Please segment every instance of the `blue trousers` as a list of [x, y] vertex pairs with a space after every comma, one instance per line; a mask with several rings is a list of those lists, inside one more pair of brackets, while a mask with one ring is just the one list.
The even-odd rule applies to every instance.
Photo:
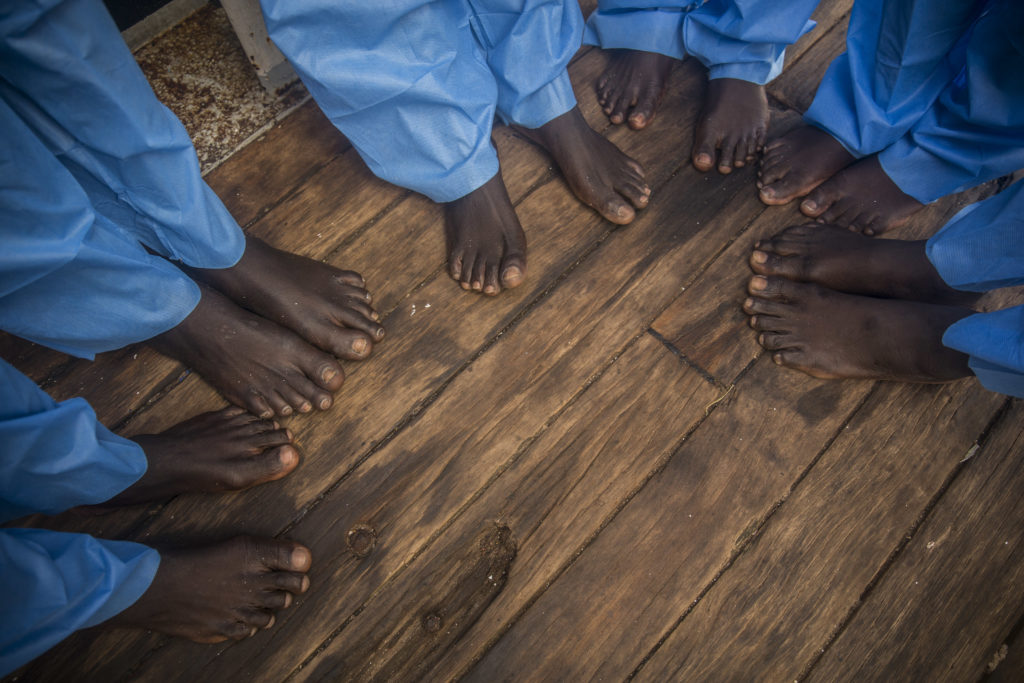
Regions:
[[175, 326], [190, 313], [200, 298], [198, 287], [166, 258], [203, 268], [230, 267], [244, 251], [244, 236], [230, 214], [202, 179], [194, 150], [182, 125], [156, 98], [100, 0], [15, 0], [0, 10], [0, 211], [4, 217], [0, 224], [0, 329], [83, 358], [152, 337]]
[[[100, 540], [86, 535], [35, 529], [0, 528], [0, 581], [6, 597], [0, 602], [0, 675], [5, 675], [52, 647], [76, 630], [98, 624], [130, 606], [147, 590], [157, 569], [160, 557], [156, 551], [136, 543]], [[9, 521], [34, 512], [59, 513], [73, 506], [104, 502], [134, 483], [146, 471], [146, 460], [139, 445], [113, 434], [97, 422], [94, 412], [82, 398], [56, 403], [25, 376], [0, 359], [0, 480], [0, 521]]]
[[599, 0], [597, 9], [587, 20], [584, 43], [607, 49], [627, 49], [654, 52], [681, 60], [692, 55], [708, 68], [709, 79], [733, 78], [763, 85], [778, 76], [783, 69], [785, 48], [815, 26], [809, 19], [819, 0], [799, 0], [783, 3], [764, 0], [671, 0], [660, 2], [649, 0]]
[[494, 117], [529, 128], [536, 128], [573, 108], [576, 102], [566, 68], [580, 44], [583, 22], [577, 0], [396, 0], [384, 3], [326, 0], [260, 0], [271, 38], [289, 59], [325, 114], [350, 141], [377, 177], [424, 194], [438, 202], [448, 202], [468, 194], [490, 180], [498, 171], [498, 157], [490, 137]]
[[[978, 292], [1024, 284], [1024, 183], [1018, 182], [1003, 192], [962, 210], [926, 243], [927, 256], [946, 283], [957, 289]], [[1024, 305], [1007, 309], [968, 316], [949, 327], [943, 337], [944, 345], [970, 355], [969, 365], [985, 387], [993, 391], [1024, 398]]]
[[[228, 212], [202, 180], [192, 144], [179, 121], [159, 103], [99, 0], [14, 0], [0, 9], [0, 288], [0, 328], [82, 358], [148, 338], [176, 326], [198, 303], [199, 288], [167, 258], [204, 268], [229, 267], [239, 260], [245, 238]], [[100, 623], [134, 603], [150, 584], [159, 563], [158, 552], [141, 545], [36, 529], [0, 530], [0, 581], [6, 596], [0, 603], [0, 675], [19, 667], [77, 629]], [[32, 512], [56, 513], [73, 506], [104, 502], [136, 481], [147, 467], [140, 447], [105, 430], [81, 398], [57, 404], [25, 377], [0, 360], [0, 520], [11, 520]]]
[[954, 2], [943, 0], [856, 0], [851, 16], [845, 53], [832, 62], [804, 119], [835, 137], [856, 158], [877, 154], [885, 173], [907, 194], [924, 204], [1024, 167], [1024, 77], [1024, 6], [1017, 0], [989, 0]]

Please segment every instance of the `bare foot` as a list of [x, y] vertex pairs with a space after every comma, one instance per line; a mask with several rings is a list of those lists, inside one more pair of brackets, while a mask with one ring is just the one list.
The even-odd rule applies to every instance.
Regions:
[[901, 191], [883, 170], [876, 155], [861, 160], [840, 171], [814, 189], [800, 205], [801, 212], [820, 221], [838, 225], [870, 236], [879, 235], [891, 229], [904, 225], [914, 213], [924, 208], [923, 204]]
[[231, 268], [216, 270], [189, 270], [195, 277], [221, 292], [237, 304], [293, 331], [309, 343], [340, 358], [355, 360], [367, 358], [374, 344], [383, 338], [385, 330], [378, 322], [379, 316], [370, 306], [371, 296], [364, 288], [364, 280], [358, 273], [340, 270], [318, 261], [279, 250], [256, 238], [247, 237], [246, 248], [240, 261]]
[[309, 549], [293, 542], [247, 537], [237, 537], [216, 545], [172, 551], [162, 551], [160, 565], [149, 588], [133, 605], [107, 622], [109, 626], [141, 628], [206, 643], [245, 638], [273, 625], [276, 612], [291, 605], [295, 596], [305, 592], [310, 584], [306, 574], [312, 562]]
[[835, 226], [810, 224], [787, 228], [773, 237], [756, 243], [750, 258], [750, 269], [761, 275], [783, 277], [791, 280], [815, 283], [830, 289], [853, 294], [953, 305], [968, 305], [980, 298], [978, 294], [956, 290], [946, 285], [925, 254], [926, 241], [877, 240]]
[[941, 340], [946, 329], [956, 321], [974, 312], [967, 308], [858, 296], [833, 291], [814, 284], [796, 282], [782, 278], [753, 276], [748, 285], [749, 296], [743, 306], [751, 327], [758, 331], [758, 343], [773, 354], [775, 363], [824, 379], [847, 378], [874, 379], [916, 382], [946, 382], [970, 375], [967, 355], [943, 346]]
[[609, 66], [598, 80], [596, 88], [598, 101], [613, 124], [620, 124], [628, 119], [628, 125], [635, 130], [640, 130], [652, 121], [663, 96], [673, 64], [675, 59], [656, 53], [633, 50], [612, 50]]
[[128, 505], [168, 498], [182, 493], [236, 491], [284, 477], [296, 467], [299, 461], [299, 454], [291, 444], [291, 434], [272, 421], [260, 419], [238, 407], [229, 407], [219, 411], [204, 413], [178, 424], [159, 434], [135, 436], [131, 438], [144, 449], [148, 465], [145, 475], [128, 488], [100, 507]]
[[708, 92], [697, 127], [692, 155], [693, 165], [702, 172], [708, 172], [716, 162], [719, 173], [728, 174], [735, 167], [742, 167], [756, 159], [756, 154], [763, 149], [769, 118], [769, 114], [764, 87], [747, 81], [727, 78], [709, 80]]
[[769, 205], [781, 205], [806, 195], [823, 182], [856, 160], [835, 138], [815, 127], [804, 125], [779, 138], [767, 143], [759, 171], [757, 184], [762, 202]]
[[650, 189], [646, 183], [642, 166], [624, 153], [602, 135], [590, 128], [577, 106], [536, 129], [517, 128], [547, 150], [556, 161], [570, 187], [579, 199], [613, 223], [628, 224], [635, 218], [635, 209], [646, 208], [650, 197]]
[[309, 412], [315, 407], [322, 410], [329, 408], [332, 402], [331, 393], [341, 387], [345, 376], [334, 357], [311, 346], [290, 331], [269, 320], [245, 311], [214, 290], [201, 285], [201, 300], [191, 314], [177, 326], [148, 341], [156, 350], [179, 360], [196, 371], [230, 401], [263, 418], [292, 415], [294, 411]]
[[491, 180], [467, 195], [447, 204], [445, 229], [448, 253], [449, 274], [465, 289], [496, 296], [503, 288], [512, 288], [522, 283], [526, 270], [526, 238], [516, 215], [499, 170]]

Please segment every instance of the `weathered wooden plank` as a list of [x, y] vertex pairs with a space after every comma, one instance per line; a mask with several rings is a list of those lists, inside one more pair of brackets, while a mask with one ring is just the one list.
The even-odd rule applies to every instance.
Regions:
[[[979, 451], [970, 459], [903, 550], [811, 672], [808, 680], [824, 681], [903, 680], [978, 681], [1014, 626], [1024, 615], [1024, 506], [1019, 495], [1024, 482], [1024, 404], [1017, 399]], [[900, 417], [901, 428], [911, 431], [941, 432], [942, 416], [922, 414], [922, 420], [933, 420], [933, 426], [907, 424], [908, 415]], [[952, 465], [965, 454], [952, 449], [930, 450], [914, 447], [912, 453], [928, 454], [920, 459], [942, 458]], [[999, 395], [976, 396], [984, 390], [976, 389], [972, 398], [987, 405], [1003, 403]], [[905, 494], [923, 486], [913, 479], [902, 486]], [[850, 549], [842, 565], [862, 551]], [[893, 507], [904, 504], [903, 498], [889, 501]], [[846, 584], [841, 575], [832, 584]], [[962, 448], [965, 440], [958, 439], [957, 447]], [[975, 406], [963, 405], [973, 413]]]
[[666, 466], [620, 512], [580, 556], [483, 655], [479, 663], [468, 672], [468, 680], [498, 680], [518, 673], [534, 680], [621, 680], [628, 676], [750, 540], [835, 433], [871, 387], [869, 383], [844, 384], [817, 381], [795, 373], [782, 373], [763, 357], [676, 452]]
[[[826, 0], [818, 4], [810, 18], [818, 24], [812, 31], [802, 37], [786, 50], [786, 61], [784, 69], [784, 73], [789, 71], [798, 60], [816, 43], [827, 36], [834, 27], [842, 21], [842, 29], [845, 33], [847, 16], [853, 4], [853, 0]], [[829, 46], [828, 50], [835, 49]]]
[[[414, 417], [414, 429], [404, 429], [350, 473], [288, 533], [309, 544], [317, 558], [312, 576], [321, 591], [319, 599], [300, 599], [299, 607], [281, 618], [270, 635], [275, 650], [262, 656], [261, 671], [273, 677], [291, 670], [387, 578], [403, 567], [474, 493], [506, 466], [524, 440], [530, 439], [626, 341], [640, 333], [690, 274], [716, 250], [721, 237], [752, 212], [762, 210], [755, 202], [730, 202], [730, 197], [750, 179], [735, 175], [721, 180], [734, 188], [713, 205], [696, 194], [667, 191], [659, 209], [641, 217], [629, 229], [614, 232], [553, 291], [452, 381], [432, 404]], [[203, 508], [208, 516], [177, 513], [179, 529], [183, 518], [207, 524], [221, 520], [267, 532], [280, 527], [280, 502], [276, 513], [254, 508], [239, 522], [239, 511]], [[439, 282], [437, 315], [467, 332], [485, 328], [475, 311], [493, 311], [505, 296], [485, 307], [464, 305], [465, 296], [445, 304], [450, 282]], [[323, 475], [310, 463], [280, 483], [279, 494], [293, 498], [300, 507], [338, 473]], [[357, 563], [337, 542], [358, 524], [369, 524], [383, 540], [372, 557]], [[173, 643], [155, 653], [147, 672], [181, 669], [184, 675], [195, 675], [191, 666], [200, 660], [190, 646]], [[295, 427], [310, 452], [329, 451], [333, 443], [349, 443], [342, 418], [308, 431]], [[217, 671], [246, 666], [254, 657], [255, 641], [226, 649], [209, 664]], [[544, 186], [520, 205], [521, 216], [540, 216], [561, 204], [553, 188]], [[590, 225], [591, 216], [570, 207], [556, 235], [575, 233], [579, 225]], [[670, 230], [662, 228], [665, 216], [687, 216]], [[575, 236], [561, 249], [544, 248], [548, 255], [570, 250]], [[434, 344], [435, 353], [444, 353], [449, 343]], [[384, 390], [391, 393], [396, 382], [390, 380]], [[330, 461], [317, 461], [317, 466], [337, 465]], [[445, 308], [458, 305], [458, 315]]]
[[971, 380], [943, 386], [882, 383], [768, 522], [756, 540], [715, 583], [639, 671], [639, 680], [703, 680], [717, 675], [725, 679], [794, 680], [811, 664], [903, 540], [942, 488], [1004, 400]]
[[1021, 622], [1015, 626], [1013, 636], [996, 649], [985, 669], [986, 673], [990, 674], [988, 678], [984, 679], [987, 683], [1016, 683], [1024, 679], [1024, 645], [1021, 641]]
[[227, 161], [208, 174], [205, 179], [240, 224], [246, 226], [268, 211], [325, 165], [351, 147], [348, 141], [324, 116], [314, 101], [310, 100], [298, 107], [269, 131], [237, 152]]
[[[767, 86], [768, 95], [788, 107], [802, 113], [810, 106], [817, 88], [829, 65], [834, 58], [845, 51], [845, 41], [848, 22], [848, 13], [840, 17], [838, 21], [830, 26], [800, 57], [788, 62], [786, 71]], [[829, 8], [838, 8], [835, 4]]]
[[[409, 569], [379, 591], [363, 609], [332, 638], [296, 679], [368, 678], [350, 674], [365, 661], [377, 663], [393, 651], [416, 650], [419, 642], [435, 642], [432, 659], [445, 658], [443, 666], [414, 670], [432, 680], [445, 680], [468, 665], [464, 657], [475, 655], [564, 568], [616, 510], [663, 463], [719, 392], [694, 370], [684, 364], [653, 337], [643, 334], [534, 442], [484, 492]], [[450, 588], [448, 583], [434, 580], [457, 569], [459, 556], [473, 546], [477, 533], [496, 524], [511, 531], [519, 547], [502, 592], [493, 596], [489, 607], [475, 616], [478, 623], [458, 623], [461, 638], [440, 640], [428, 629], [419, 633], [412, 644], [396, 643], [395, 632], [402, 632], [409, 619], [429, 618]], [[410, 680], [412, 668], [389, 672], [391, 680]], [[382, 670], [371, 671], [374, 677], [384, 678]], [[444, 619], [445, 627], [454, 620]]]

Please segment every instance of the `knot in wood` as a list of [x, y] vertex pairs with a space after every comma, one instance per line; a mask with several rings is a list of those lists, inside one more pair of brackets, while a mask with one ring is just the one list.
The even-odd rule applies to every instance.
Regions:
[[346, 538], [346, 543], [353, 554], [358, 558], [363, 558], [367, 556], [372, 552], [376, 545], [377, 535], [374, 529], [368, 525], [364, 524], [358, 524], [348, 531]]
[[426, 631], [432, 633], [438, 632], [442, 626], [442, 620], [439, 614], [431, 613], [425, 616], [423, 620], [423, 626]]

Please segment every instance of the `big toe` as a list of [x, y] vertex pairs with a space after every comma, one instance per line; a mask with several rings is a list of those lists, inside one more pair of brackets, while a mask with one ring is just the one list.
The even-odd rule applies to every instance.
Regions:
[[501, 285], [506, 288], [513, 288], [519, 286], [524, 281], [526, 268], [525, 259], [519, 256], [511, 257], [507, 256], [502, 263], [500, 275]]
[[802, 213], [810, 217], [818, 217], [823, 215], [835, 202], [836, 198], [831, 188], [831, 183], [826, 182], [811, 191], [800, 204], [799, 208]]
[[785, 277], [791, 279], [797, 279], [798, 275], [797, 263], [793, 257], [785, 256], [766, 249], [755, 249], [751, 254], [749, 261], [750, 266], [753, 271], [761, 275], [771, 275]]
[[633, 207], [619, 195], [615, 193], [615, 196], [603, 198], [597, 205], [598, 210], [605, 218], [613, 223], [622, 225], [630, 223], [635, 219], [636, 213]]
[[794, 292], [794, 283], [788, 279], [772, 276], [755, 275], [748, 281], [748, 291], [752, 296], [764, 298], [776, 301], [788, 301], [792, 299]]

